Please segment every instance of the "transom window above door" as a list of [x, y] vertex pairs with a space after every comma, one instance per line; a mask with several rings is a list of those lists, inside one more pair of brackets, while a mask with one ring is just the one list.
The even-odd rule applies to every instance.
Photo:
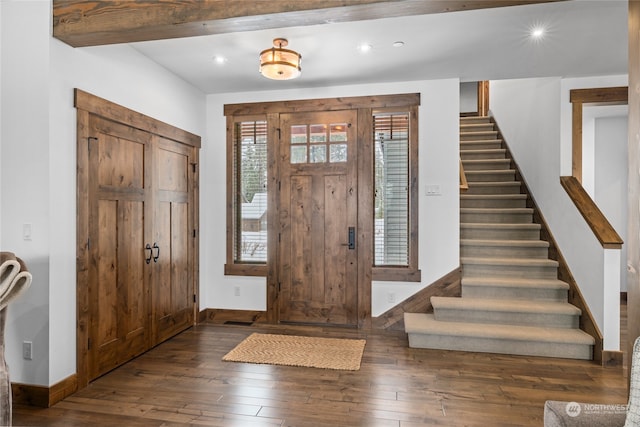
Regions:
[[347, 138], [347, 134], [346, 129], [351, 125], [347, 123], [332, 123], [328, 124], [312, 124], [292, 125], [290, 129], [290, 161], [292, 164], [317, 163], [342, 163], [348, 161]]

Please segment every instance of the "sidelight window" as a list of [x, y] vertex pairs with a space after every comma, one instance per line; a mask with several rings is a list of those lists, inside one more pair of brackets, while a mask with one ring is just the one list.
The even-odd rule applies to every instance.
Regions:
[[375, 205], [374, 209], [375, 225], [375, 236], [374, 240], [375, 254], [375, 265], [392, 265], [407, 266], [409, 262], [409, 149], [408, 113], [392, 114], [378, 114], [374, 116], [375, 164]]
[[380, 280], [419, 280], [419, 271], [417, 267], [417, 149], [417, 132], [415, 126], [416, 110], [410, 108], [406, 110], [395, 111], [387, 110], [374, 111], [372, 119], [374, 175], [374, 240], [374, 278]]
[[253, 120], [234, 123], [233, 141], [234, 145], [233, 149], [234, 155], [233, 160], [234, 178], [233, 183], [234, 211], [234, 220], [233, 263], [266, 263], [267, 259], [267, 122], [263, 120]]

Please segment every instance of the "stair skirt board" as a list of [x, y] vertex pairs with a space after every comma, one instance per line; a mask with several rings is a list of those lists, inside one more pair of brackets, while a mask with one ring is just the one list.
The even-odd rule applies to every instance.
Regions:
[[405, 313], [405, 329], [408, 334], [410, 348], [419, 348], [519, 355], [591, 360], [593, 351], [594, 338], [579, 329], [549, 328], [542, 328], [526, 326], [493, 325], [453, 322], [443, 322], [435, 320], [432, 314], [420, 313]]

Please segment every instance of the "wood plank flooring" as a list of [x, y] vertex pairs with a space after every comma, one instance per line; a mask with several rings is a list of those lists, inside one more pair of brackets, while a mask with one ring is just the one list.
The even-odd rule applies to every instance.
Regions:
[[[14, 410], [14, 426], [162, 426], [166, 427], [181, 426], [383, 426], [404, 427], [437, 425], [448, 426], [542, 426], [543, 402], [548, 399], [615, 404], [626, 404], [626, 369], [601, 367], [592, 362], [558, 359], [408, 348], [406, 334], [399, 332], [363, 331], [349, 329], [291, 326], [253, 326], [204, 324], [190, 329], [123, 366], [94, 381], [87, 387], [48, 409], [15, 405]], [[223, 362], [221, 358], [244, 338], [255, 332], [367, 339], [361, 369], [355, 372]]]

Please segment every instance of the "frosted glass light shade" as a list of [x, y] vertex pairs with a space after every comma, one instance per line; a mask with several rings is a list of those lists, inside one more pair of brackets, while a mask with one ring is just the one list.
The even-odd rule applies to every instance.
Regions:
[[262, 75], [268, 78], [276, 80], [288, 80], [298, 77], [301, 73], [301, 55], [293, 50], [281, 48], [288, 45], [287, 39], [274, 39], [274, 47], [265, 50], [260, 53], [260, 66], [259, 70]]

